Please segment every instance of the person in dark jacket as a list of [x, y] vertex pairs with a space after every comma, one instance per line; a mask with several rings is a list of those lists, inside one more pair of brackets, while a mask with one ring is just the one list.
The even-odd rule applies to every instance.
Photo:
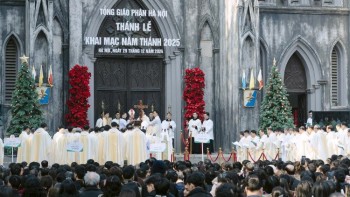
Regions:
[[99, 187], [98, 187], [100, 180], [100, 175], [99, 175], [95, 172], [87, 172], [84, 177], [85, 187], [86, 188], [82, 188], [80, 195], [80, 197], [94, 197], [98, 196], [103, 193]]
[[203, 188], [205, 188], [204, 184], [205, 176], [200, 172], [195, 172], [192, 174], [187, 178], [185, 187], [184, 196], [189, 197], [211, 197], [212, 195]]

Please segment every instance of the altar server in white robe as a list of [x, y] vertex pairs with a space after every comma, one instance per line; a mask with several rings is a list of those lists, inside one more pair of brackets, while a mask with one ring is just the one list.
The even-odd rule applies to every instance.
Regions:
[[176, 125], [175, 121], [172, 120], [172, 116], [171, 112], [168, 112], [166, 116], [166, 120], [163, 120], [162, 123], [161, 127], [162, 131], [164, 131], [168, 132], [170, 139], [171, 137], [172, 147], [174, 147], [174, 138], [176, 129]]
[[30, 163], [31, 145], [31, 141], [33, 136], [31, 132], [29, 127], [28, 126], [24, 126], [23, 130], [19, 137], [21, 144], [19, 148], [18, 146], [17, 159], [17, 163], [20, 163], [24, 161], [28, 163]]
[[201, 130], [208, 135], [210, 140], [209, 143], [203, 144], [203, 148], [204, 152], [206, 152], [208, 147], [211, 154], [214, 150], [213, 145], [214, 137], [213, 126], [213, 122], [210, 118], [210, 116], [209, 112], [205, 112], [204, 117], [204, 119]]
[[49, 161], [51, 148], [51, 137], [46, 130], [47, 129], [47, 125], [46, 123], [42, 123], [40, 127], [34, 132], [32, 141], [32, 145], [31, 162], [33, 161], [40, 162], [44, 160], [45, 160]]
[[239, 142], [241, 146], [240, 149], [241, 147], [241, 158], [244, 159], [240, 161], [246, 160], [250, 160], [251, 159], [248, 154], [248, 152], [252, 138], [251, 138], [249, 130], [245, 130], [244, 132], [244, 136], [241, 138]]
[[119, 124], [120, 126], [120, 123], [121, 117], [119, 112], [118, 111], [115, 115], [115, 117], [116, 118], [112, 119], [111, 123], [114, 122], [116, 122], [118, 126]]
[[244, 137], [244, 131], [241, 131], [239, 136], [240, 138], [240, 139], [237, 145], [236, 146], [237, 157], [237, 161], [241, 161], [240, 162], [244, 160], [245, 160], [247, 155], [245, 154], [244, 153], [243, 148], [241, 144], [242, 140]]
[[[171, 118], [171, 114], [172, 113], [168, 112], [165, 121], [164, 119], [161, 125], [161, 134], [162, 132], [163, 136], [166, 136], [167, 147], [166, 151], [168, 152], [166, 154], [162, 154], [168, 158], [162, 158], [165, 159], [171, 160], [172, 151], [174, 146], [174, 130], [176, 129], [176, 125], [174, 121]], [[161, 137], [161, 139], [164, 139], [164, 137]]]
[[134, 124], [135, 128], [130, 124], [127, 125], [127, 129], [125, 133], [124, 132], [124, 137], [126, 146], [125, 153], [126, 153], [125, 157], [127, 161], [128, 165], [135, 165], [145, 161], [148, 158], [147, 153], [147, 139], [145, 134], [140, 130], [141, 122], [139, 121], [135, 121]]
[[195, 143], [194, 140], [194, 139], [196, 136], [201, 130], [202, 124], [201, 125], [201, 120], [198, 119], [198, 114], [195, 112], [194, 111], [192, 119], [189, 122], [189, 132], [192, 137], [191, 142], [191, 150], [193, 154], [200, 154], [201, 152], [201, 145], [199, 143]]
[[272, 129], [273, 128], [268, 128], [267, 131], [268, 135], [268, 139], [266, 145], [266, 149], [265, 154], [268, 160], [272, 160], [276, 159], [276, 155], [277, 155], [280, 143], [277, 138], [276, 134], [275, 133]]
[[112, 161], [122, 166], [124, 164], [125, 152], [125, 142], [123, 134], [117, 129], [117, 125], [118, 126], [116, 122], [113, 122], [111, 123], [112, 127], [107, 134], [106, 142], [105, 143], [106, 161]]
[[54, 134], [52, 142], [52, 157], [51, 159], [53, 163], [63, 164], [67, 164], [67, 153], [66, 149], [67, 143], [67, 137], [66, 130], [62, 127], [64, 126], [60, 126], [58, 129], [58, 131]]
[[[258, 147], [260, 140], [259, 136], [257, 135], [257, 131], [255, 130], [251, 130], [250, 135], [251, 133], [251, 141], [249, 149], [249, 151], [255, 162], [256, 161], [257, 161], [260, 156], [259, 153], [261, 151], [258, 151]], [[251, 158], [248, 159], [251, 160]]]
[[[266, 145], [266, 144], [268, 140], [268, 138], [264, 131], [265, 130], [260, 129], [262, 130], [259, 130], [259, 134], [260, 138], [258, 143], [257, 146], [256, 150], [258, 159], [262, 154], [263, 152], [265, 155]], [[262, 160], [265, 158], [261, 157], [260, 160]]]
[[101, 113], [100, 117], [101, 118], [97, 119], [95, 126], [100, 128], [101, 127], [105, 125], [103, 123], [104, 113]]
[[337, 148], [338, 140], [338, 139], [335, 132], [333, 131], [333, 127], [332, 125], [328, 125], [326, 128], [327, 136], [326, 134], [327, 141], [328, 157], [329, 159], [334, 153], [335, 155], [338, 151], [338, 146]]

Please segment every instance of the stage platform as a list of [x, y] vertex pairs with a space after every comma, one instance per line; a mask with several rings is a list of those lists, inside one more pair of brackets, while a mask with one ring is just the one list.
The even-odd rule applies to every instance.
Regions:
[[[215, 161], [217, 162], [213, 162], [217, 157], [217, 153], [212, 153], [211, 155], [212, 163], [217, 163], [221, 164], [221, 163], [225, 162], [224, 159], [229, 162], [231, 163], [233, 163], [233, 159], [231, 157], [230, 159], [230, 154], [223, 154], [224, 160], [221, 156]], [[191, 156], [190, 154], [190, 159], [191, 163], [199, 163], [197, 162], [202, 161], [202, 155], [200, 154], [192, 154]], [[175, 154], [175, 162], [178, 161], [183, 161], [184, 159], [184, 155], [182, 154]], [[203, 156], [204, 160], [208, 158], [206, 154]], [[229, 161], [228, 160], [229, 158]]]

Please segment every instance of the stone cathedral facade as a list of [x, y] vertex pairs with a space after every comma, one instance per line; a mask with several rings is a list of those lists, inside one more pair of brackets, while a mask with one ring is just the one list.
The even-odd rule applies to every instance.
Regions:
[[[53, 69], [54, 85], [47, 105], [41, 105], [52, 134], [60, 124], [64, 124], [64, 116], [67, 112], [66, 101], [68, 97], [68, 72], [75, 64], [86, 65], [92, 74], [90, 84], [92, 97], [88, 100], [91, 106], [88, 112], [90, 127], [94, 125], [101, 111], [109, 112], [113, 116], [116, 111], [126, 112], [141, 100], [149, 106], [146, 113], [152, 108], [159, 111], [162, 120], [170, 109], [179, 129], [182, 129], [184, 103], [182, 99], [184, 69], [198, 66], [205, 72], [206, 84], [205, 92], [206, 110], [210, 112], [215, 126], [215, 149], [221, 147], [228, 152], [231, 148], [231, 142], [237, 140], [239, 131], [247, 129], [257, 129], [260, 104], [265, 90], [258, 91], [256, 105], [252, 108], [244, 108], [241, 81], [243, 71], [248, 75], [253, 71], [256, 79], [259, 70], [262, 70], [264, 82], [266, 83], [270, 69], [275, 58], [288, 91], [296, 122], [300, 124], [307, 119], [307, 111], [332, 111], [349, 110], [348, 70], [350, 27], [350, 3], [346, 0], [69, 0], [0, 0], [0, 130], [4, 134], [11, 118], [10, 103], [16, 75], [20, 67], [18, 57], [24, 54], [30, 57], [30, 63], [38, 73], [42, 64], [45, 77], [51, 64]], [[140, 39], [153, 38], [169, 39], [178, 43], [151, 46], [149, 53], [139, 54], [129, 50], [122, 54], [114, 53], [105, 53], [106, 49], [98, 48], [99, 38], [110, 36], [132, 37]], [[155, 17], [150, 16], [142, 17], [126, 15], [123, 10], [152, 10], [163, 12]], [[116, 27], [116, 23], [150, 23], [148, 31], [125, 29], [125, 25]], [[109, 9], [120, 10], [120, 15], [109, 13]], [[177, 153], [181, 143], [178, 136], [176, 141]]]

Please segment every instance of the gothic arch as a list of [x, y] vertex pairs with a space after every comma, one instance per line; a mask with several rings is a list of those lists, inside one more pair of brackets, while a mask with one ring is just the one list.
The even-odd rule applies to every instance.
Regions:
[[19, 54], [20, 56], [23, 52], [23, 46], [21, 40], [17, 34], [13, 32], [12, 32], [8, 34], [6, 38], [5, 38], [3, 43], [4, 43], [2, 51], [3, 51], [3, 56], [2, 54], [3, 59], [2, 61], [6, 60], [5, 59], [4, 56], [5, 58], [5, 51], [8, 41], [13, 37], [19, 49]]
[[37, 37], [40, 33], [41, 31], [45, 36], [48, 41], [48, 38], [49, 32], [45, 27], [41, 25], [33, 32], [35, 36], [34, 37], [34, 42], [37, 38]]
[[[346, 56], [347, 52], [345, 46], [341, 40], [339, 39], [338, 39], [334, 41], [329, 50], [329, 65], [328, 69], [329, 75], [328, 79], [332, 82], [332, 75], [331, 71], [332, 63], [332, 51], [335, 49], [337, 53], [338, 57], [338, 77], [337, 75], [338, 81], [338, 90], [340, 90], [338, 95], [339, 106], [347, 106], [348, 104], [347, 93], [344, 91], [340, 91], [345, 88], [348, 80], [347, 81], [347, 77], [346, 73], [345, 75], [343, 74], [348, 72], [347, 66], [346, 66], [348, 61]], [[332, 88], [330, 88], [330, 91], [332, 91]]]
[[[17, 47], [18, 56], [22, 56], [21, 55], [23, 52], [22, 44], [20, 39], [18, 35], [14, 32], [12, 32], [8, 34], [4, 40], [2, 50], [2, 57], [0, 61], [1, 61], [3, 66], [2, 67], [0, 71], [0, 76], [5, 76], [5, 71], [6, 51], [8, 44], [8, 42], [12, 39], [13, 39]], [[1, 99], [2, 103], [5, 103], [5, 83], [5, 77], [4, 77], [0, 79], [0, 84], [2, 84], [0, 88], [0, 91], [1, 95], [4, 95], [0, 97], [0, 101]], [[20, 64], [17, 64], [17, 72], [20, 68]]]
[[[208, 14], [205, 14], [202, 18], [199, 23], [199, 32], [201, 33], [206, 24], [208, 24], [209, 28], [210, 28], [213, 41], [213, 48], [216, 48], [218, 44], [218, 41], [217, 34], [214, 34], [213, 29], [215, 29], [214, 22], [212, 21], [214, 21], [212, 17]], [[198, 40], [198, 44], [200, 42], [201, 38], [201, 36], [199, 36]]]
[[331, 57], [332, 50], [335, 48], [338, 50], [341, 62], [343, 65], [347, 65], [347, 56], [344, 54], [347, 54], [347, 51], [345, 46], [343, 42], [339, 39], [338, 39], [334, 41], [329, 50], [329, 57]]
[[281, 55], [277, 64], [280, 70], [281, 76], [283, 80], [287, 64], [292, 55], [297, 52], [304, 66], [307, 80], [307, 93], [309, 94], [308, 99], [308, 105], [309, 109], [316, 110], [321, 110], [321, 104], [323, 99], [321, 93], [319, 81], [323, 79], [323, 73], [320, 59], [317, 53], [314, 48], [312, 48], [311, 44], [301, 37], [299, 36], [292, 41], [291, 41], [289, 45], [284, 49]]
[[[251, 62], [254, 62], [256, 57], [255, 46], [256, 39], [255, 38], [251, 32], [247, 32], [242, 38], [241, 41], [240, 60], [240, 64], [241, 62], [242, 69], [246, 69], [250, 67], [250, 66], [254, 66], [255, 62], [254, 64]], [[253, 68], [256, 69], [256, 67]], [[249, 43], [250, 42], [252, 43]], [[245, 57], [247, 58], [244, 58]]]

